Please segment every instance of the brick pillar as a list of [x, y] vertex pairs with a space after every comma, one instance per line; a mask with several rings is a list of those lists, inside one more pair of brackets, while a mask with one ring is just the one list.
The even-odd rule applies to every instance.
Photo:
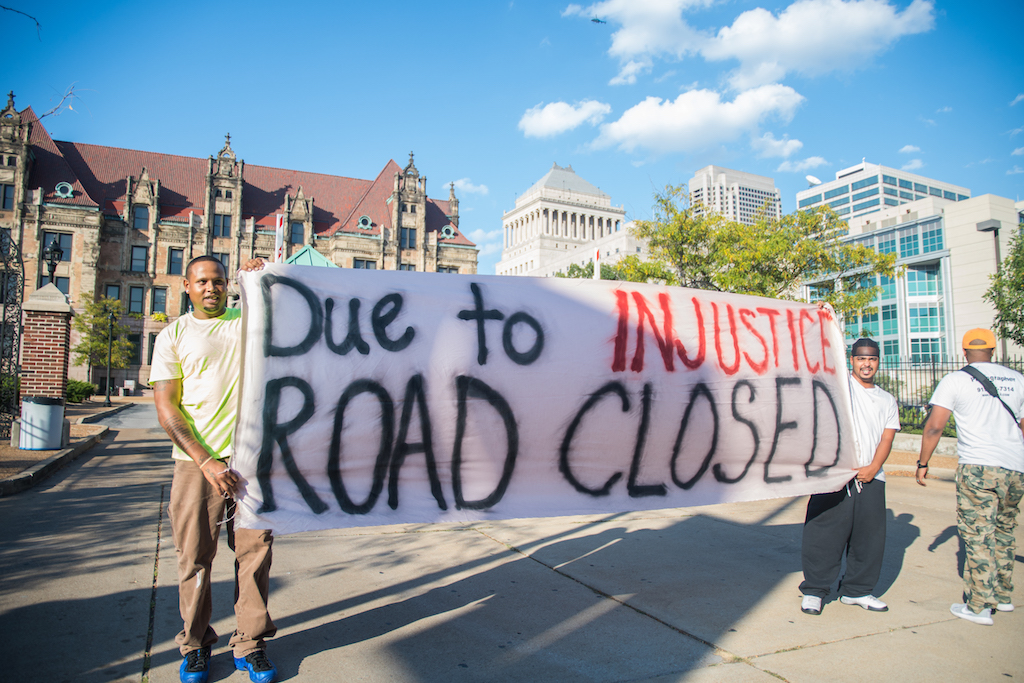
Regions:
[[34, 292], [24, 304], [24, 325], [22, 337], [21, 396], [53, 397], [66, 399], [66, 387], [70, 353], [71, 309], [64, 294], [54, 284], [48, 284]]

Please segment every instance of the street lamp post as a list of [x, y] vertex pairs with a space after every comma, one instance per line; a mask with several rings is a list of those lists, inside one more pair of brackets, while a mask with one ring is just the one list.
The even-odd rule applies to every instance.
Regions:
[[106, 380], [106, 399], [104, 405], [107, 407], [111, 406], [110, 393], [111, 395], [111, 372], [112, 340], [113, 328], [115, 317], [114, 313], [112, 311], [108, 313], [108, 354]]
[[43, 258], [47, 265], [49, 277], [49, 283], [53, 285], [55, 269], [57, 265], [63, 258], [64, 253], [59, 244], [57, 237], [54, 237], [50, 244], [43, 250]]
[[[994, 237], [996, 275], [999, 275], [1001, 267], [1001, 259], [999, 231], [1001, 227], [1001, 221], [994, 219], [990, 219], [976, 224], [976, 230], [980, 232], [992, 232]], [[1001, 345], [1002, 357], [1005, 361], [1007, 357], [1007, 343], [1004, 336]]]

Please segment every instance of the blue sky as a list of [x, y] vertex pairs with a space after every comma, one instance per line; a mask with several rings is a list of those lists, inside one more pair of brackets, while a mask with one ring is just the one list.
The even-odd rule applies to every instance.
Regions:
[[654, 191], [689, 180], [695, 170], [710, 163], [773, 177], [782, 194], [784, 211], [791, 212], [808, 173], [825, 180], [863, 159], [968, 187], [974, 195], [990, 193], [1017, 199], [1024, 195], [1024, 43], [1019, 39], [1024, 3], [1013, 1], [800, 0], [790, 3], [705, 0], [609, 0], [595, 4], [533, 1], [363, 2], [288, 2], [67, 3], [38, 0], [8, 5], [37, 17], [41, 31], [26, 16], [0, 11], [0, 21], [14, 65], [0, 85], [39, 113], [49, 110], [72, 83], [78, 95], [70, 110], [44, 120], [55, 139], [204, 157], [217, 153], [229, 131], [234, 149], [247, 163], [373, 179], [391, 157], [403, 166], [412, 150], [432, 196], [447, 198], [447, 183], [456, 181], [464, 231], [481, 247], [480, 272], [491, 274], [500, 255], [502, 213], [554, 163], [569, 165], [625, 207], [629, 219], [650, 218]]

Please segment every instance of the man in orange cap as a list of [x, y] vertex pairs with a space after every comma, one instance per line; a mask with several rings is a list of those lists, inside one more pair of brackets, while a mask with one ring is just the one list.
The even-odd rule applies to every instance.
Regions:
[[931, 410], [924, 428], [916, 476], [919, 484], [925, 486], [929, 461], [950, 414], [955, 417], [958, 443], [957, 496], [958, 530], [966, 551], [964, 570], [965, 602], [951, 605], [951, 612], [960, 618], [983, 625], [993, 625], [992, 611], [1012, 612], [1012, 572], [1015, 559], [1015, 529], [1020, 502], [1024, 493], [1024, 376], [1013, 370], [991, 362], [997, 342], [991, 330], [978, 328], [967, 332], [962, 340], [968, 366], [945, 376], [937, 386], [930, 400]]

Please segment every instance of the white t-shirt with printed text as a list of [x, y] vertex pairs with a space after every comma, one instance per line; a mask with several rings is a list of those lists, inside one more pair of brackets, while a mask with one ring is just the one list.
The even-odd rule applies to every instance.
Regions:
[[[178, 379], [182, 381], [181, 408], [197, 437], [212, 454], [221, 459], [229, 458], [233, 452], [233, 435], [236, 420], [241, 351], [241, 310], [228, 308], [221, 317], [209, 319], [197, 319], [191, 313], [181, 316], [161, 332], [157, 338], [154, 349], [150, 382]], [[191, 460], [176, 444], [173, 450], [173, 458], [181, 460]]]
[[[858, 467], [863, 467], [871, 464], [885, 429], [901, 430], [897, 402], [891, 394], [877, 386], [866, 388], [852, 375], [850, 379], [853, 414], [853, 423], [857, 438], [856, 460]], [[880, 468], [874, 479], [885, 481], [884, 471]]]
[[996, 466], [1024, 473], [1024, 437], [1019, 426], [1024, 409], [1024, 375], [994, 363], [978, 362], [969, 364], [989, 378], [998, 390], [1000, 397], [1014, 412], [1015, 421], [996, 398], [990, 395], [979, 381], [963, 371], [950, 372], [940, 381], [930, 400], [930, 404], [951, 410], [955, 419], [958, 438], [958, 456], [960, 464]]

